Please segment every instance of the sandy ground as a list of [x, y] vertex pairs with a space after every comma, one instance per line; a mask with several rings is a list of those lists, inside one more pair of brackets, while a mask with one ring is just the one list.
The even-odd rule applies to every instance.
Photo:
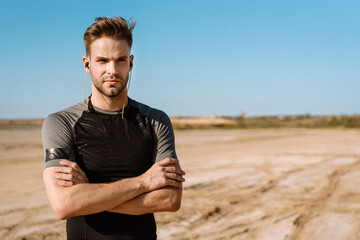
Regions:
[[[182, 207], [177, 213], [156, 213], [159, 239], [205, 239], [310, 240], [333, 240], [360, 239], [360, 131], [340, 129], [326, 130], [288, 129], [269, 129], [265, 130], [202, 130], [176, 131], [177, 153], [187, 173]], [[12, 130], [0, 130], [0, 239], [65, 239], [65, 222], [56, 219], [49, 207], [42, 182], [42, 170], [43, 158], [39, 128], [17, 128]]]

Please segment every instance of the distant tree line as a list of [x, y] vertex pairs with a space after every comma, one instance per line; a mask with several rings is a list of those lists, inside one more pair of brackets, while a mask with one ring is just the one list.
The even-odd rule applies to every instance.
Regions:
[[352, 115], [330, 116], [311, 116], [309, 113], [304, 115], [298, 115], [276, 116], [271, 116], [249, 117], [245, 118], [239, 117], [233, 118], [238, 122], [237, 126], [241, 128], [281, 128], [292, 127], [315, 128], [332, 128], [336, 127], [353, 128], [360, 128], [360, 115]]
[[190, 124], [173, 124], [174, 129], [207, 129], [211, 128], [228, 129], [234, 129], [241, 128], [239, 129], [254, 128], [360, 128], [360, 115], [352, 115], [330, 116], [312, 116], [309, 114], [302, 115], [290, 115], [268, 116], [235, 117], [231, 116], [222, 117], [226, 119], [232, 120], [232, 124], [210, 124], [212, 123], [204, 124], [198, 124], [194, 125]]

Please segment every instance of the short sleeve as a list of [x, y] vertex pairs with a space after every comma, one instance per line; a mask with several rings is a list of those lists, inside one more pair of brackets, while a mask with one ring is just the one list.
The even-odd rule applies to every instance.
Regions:
[[173, 128], [170, 119], [164, 112], [157, 110], [157, 114], [159, 114], [159, 116], [155, 119], [159, 119], [155, 123], [154, 127], [156, 140], [157, 144], [156, 145], [155, 162], [161, 161], [162, 160], [166, 158], [173, 158], [177, 159], [177, 157], [175, 149], [175, 138]]
[[59, 162], [63, 159], [71, 160], [72, 153], [73, 139], [73, 131], [71, 128], [71, 124], [67, 121], [66, 117], [60, 113], [56, 113], [48, 116], [45, 120], [42, 127], [42, 141], [44, 153], [44, 168], [56, 166], [61, 166]]

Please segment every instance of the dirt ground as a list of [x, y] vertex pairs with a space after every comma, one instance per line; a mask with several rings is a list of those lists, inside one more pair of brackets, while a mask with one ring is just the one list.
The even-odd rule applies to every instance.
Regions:
[[[176, 131], [176, 140], [177, 152], [183, 168], [187, 172], [181, 209], [175, 213], [156, 213], [159, 239], [207, 239], [306, 240], [335, 240], [360, 239], [360, 130], [338, 129], [311, 130], [307, 129], [263, 129], [259, 130], [190, 130]], [[0, 129], [0, 239], [65, 239], [65, 222], [56, 219], [49, 206], [42, 181], [43, 154], [41, 144], [41, 132], [39, 128], [23, 128], [17, 127], [13, 129]]]

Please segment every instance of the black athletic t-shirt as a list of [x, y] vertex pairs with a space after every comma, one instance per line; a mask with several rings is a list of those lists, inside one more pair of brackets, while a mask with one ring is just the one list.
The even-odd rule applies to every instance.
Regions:
[[[108, 111], [99, 109], [92, 105], [89, 97], [86, 104], [89, 111], [85, 111], [82, 102], [71, 107], [48, 116], [44, 122], [42, 132], [45, 161], [44, 167], [60, 166], [60, 160], [65, 159], [77, 162], [87, 176], [90, 183], [107, 183], [130, 177], [139, 176], [151, 167], [154, 162], [162, 160], [167, 157], [176, 158], [174, 139], [174, 135], [170, 120], [164, 112], [148, 107], [129, 98], [128, 104], [124, 111], [124, 119], [122, 119], [121, 112]], [[156, 239], [156, 226], [153, 214], [135, 215], [130, 215], [106, 212], [102, 212], [94, 214], [69, 218], [67, 222], [67, 233], [68, 239], [145, 239]]]

